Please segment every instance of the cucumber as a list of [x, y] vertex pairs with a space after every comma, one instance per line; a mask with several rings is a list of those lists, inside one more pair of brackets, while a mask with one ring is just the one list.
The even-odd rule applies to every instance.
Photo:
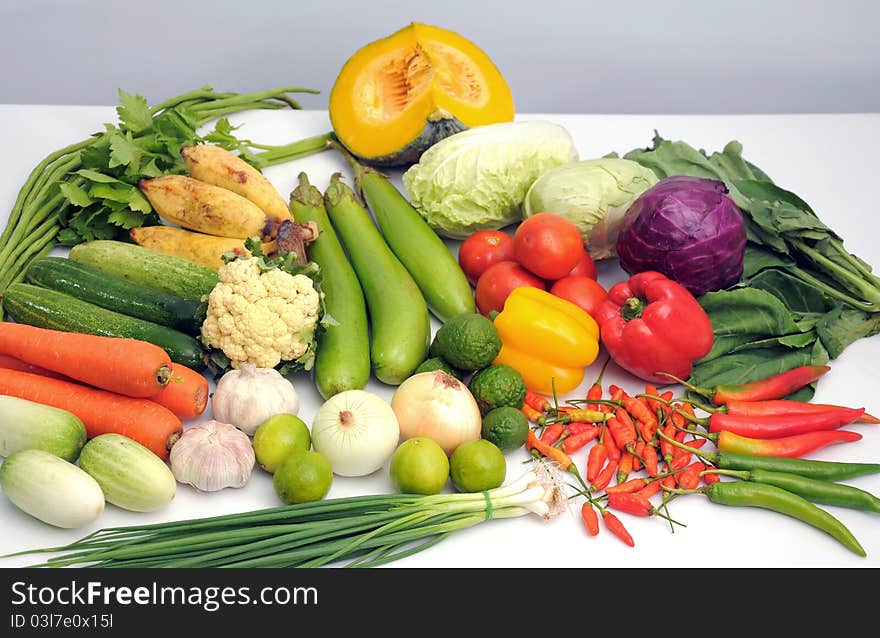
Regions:
[[0, 488], [13, 504], [28, 514], [48, 524], [64, 528], [78, 528], [93, 522], [104, 510], [105, 500], [102, 490], [94, 478], [78, 467], [44, 450], [26, 449], [13, 453], [0, 466]]
[[202, 305], [199, 301], [184, 298], [130, 281], [118, 276], [108, 274], [88, 265], [57, 257], [45, 257], [30, 263], [25, 278], [30, 283], [64, 293], [106, 309], [149, 321], [193, 335], [198, 335], [204, 313], [199, 310]]
[[365, 388], [370, 376], [370, 347], [367, 314], [363, 291], [356, 275], [330, 223], [320, 191], [309, 183], [305, 173], [299, 173], [299, 185], [290, 195], [290, 210], [295, 220], [301, 223], [316, 222], [319, 232], [318, 238], [307, 246], [309, 259], [319, 265], [323, 274], [322, 285], [326, 313], [336, 321], [319, 333], [314, 370], [314, 378], [318, 391], [325, 400], [341, 391]]
[[474, 293], [459, 263], [443, 241], [391, 182], [382, 174], [370, 168], [364, 168], [358, 174], [358, 184], [365, 200], [390, 248], [407, 269], [419, 287], [431, 311], [443, 323], [456, 315], [476, 313]]
[[207, 358], [198, 341], [193, 337], [167, 327], [111, 311], [53, 290], [42, 288], [29, 284], [16, 283], [9, 287], [3, 297], [5, 309], [15, 321], [43, 328], [115, 337], [133, 338], [152, 343], [165, 349], [172, 361], [202, 372], [207, 366]]
[[144, 446], [125, 436], [113, 433], [108, 433], [92, 438], [82, 450], [79, 461], [80, 468], [92, 477], [99, 485], [107, 502], [128, 510], [140, 512], [151, 512], [166, 506], [173, 500], [176, 490], [176, 481], [170, 469], [159, 457]]
[[23, 449], [39, 449], [53, 454], [69, 462], [75, 461], [86, 441], [87, 436], [85, 427], [80, 419], [68, 411], [11, 396], [0, 395], [0, 455], [5, 457]]
[[335, 173], [325, 194], [325, 205], [333, 227], [344, 243], [363, 289], [369, 313], [371, 329], [371, 361], [376, 378], [385, 384], [400, 385], [426, 357], [430, 338], [430, 318], [425, 300], [413, 279], [385, 242], [366, 210], [358, 203], [351, 188], [341, 182]]
[[165, 254], [133, 244], [111, 240], [96, 240], [72, 246], [69, 255], [71, 260], [97, 268], [103, 272], [121, 277], [134, 283], [158, 289], [187, 299], [198, 300], [209, 294], [218, 281], [218, 274], [210, 268], [182, 258]]

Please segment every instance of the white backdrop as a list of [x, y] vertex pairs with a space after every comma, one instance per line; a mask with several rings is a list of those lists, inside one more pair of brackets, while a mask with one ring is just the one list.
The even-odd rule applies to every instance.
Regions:
[[256, 90], [285, 85], [303, 85], [323, 91], [302, 101], [307, 108], [325, 109], [327, 96], [341, 65], [357, 48], [416, 20], [457, 30], [488, 52], [511, 84], [519, 112], [644, 113], [880, 112], [880, 41], [876, 37], [880, 6], [875, 0], [745, 0], [727, 3], [686, 0], [603, 2], [591, 0], [332, 0], [154, 0], [145, 3], [128, 0], [0, 0], [0, 103], [115, 104], [117, 87], [140, 92], [152, 102], [206, 84], [232, 91]]

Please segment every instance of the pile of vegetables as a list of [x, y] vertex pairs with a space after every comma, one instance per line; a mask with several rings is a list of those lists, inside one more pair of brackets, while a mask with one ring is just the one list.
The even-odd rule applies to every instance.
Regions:
[[[52, 526], [75, 528], [92, 525], [109, 504], [136, 512], [153, 512], [171, 504], [179, 483], [201, 492], [246, 488], [255, 472], [269, 475], [280, 507], [208, 518], [101, 529], [62, 547], [45, 565], [148, 567], [380, 565], [414, 554], [480, 522], [534, 513], [550, 519], [578, 500], [586, 532], [595, 537], [603, 526], [628, 546], [636, 545], [623, 516], [656, 517], [677, 528], [669, 505], [685, 495], [702, 494], [715, 504], [770, 509], [818, 528], [861, 557], [867, 552], [841, 521], [819, 505], [880, 512], [880, 499], [840, 481], [880, 471], [880, 464], [827, 462], [803, 458], [814, 451], [861, 440], [860, 424], [880, 424], [865, 408], [808, 403], [818, 382], [849, 343], [880, 332], [880, 280], [804, 202], [745, 159], [736, 141], [713, 155], [657, 136], [651, 148], [581, 160], [566, 129], [549, 121], [515, 121], [511, 90], [484, 51], [455, 32], [414, 23], [357, 51], [342, 68], [328, 100], [332, 132], [278, 147], [240, 139], [224, 115], [252, 109], [299, 108], [291, 88], [248, 94], [218, 93], [207, 87], [149, 107], [142, 97], [120, 92], [119, 123], [45, 158], [22, 187], [0, 240], [0, 289], [7, 320], [0, 327], [0, 488], [15, 506]], [[336, 172], [322, 193], [303, 171], [287, 199], [260, 169], [327, 149], [337, 152], [352, 172], [351, 186]], [[397, 493], [326, 499], [334, 482], [386, 472]], [[292, 373], [310, 377], [322, 402], [314, 414], [302, 415], [302, 388], [294, 388]], [[602, 380], [611, 361], [645, 386], [638, 393]], [[627, 277], [605, 288], [596, 281], [604, 260], [618, 259]], [[583, 397], [572, 396], [604, 348], [605, 364]], [[505, 485], [510, 454], [526, 454], [526, 473]], [[375, 167], [399, 167], [404, 190]], [[388, 399], [367, 389], [372, 377], [387, 388]], [[46, 255], [57, 244], [71, 247], [66, 257]]]

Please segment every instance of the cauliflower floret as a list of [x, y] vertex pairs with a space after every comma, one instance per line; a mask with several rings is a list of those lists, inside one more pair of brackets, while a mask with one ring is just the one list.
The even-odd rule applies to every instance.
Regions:
[[258, 258], [232, 260], [218, 270], [219, 282], [209, 295], [206, 320], [202, 323], [202, 338], [207, 345], [222, 350], [235, 368], [246, 361], [263, 368], [273, 368], [283, 361], [295, 360], [305, 354], [310, 346], [319, 317], [321, 296], [307, 275], [292, 275], [278, 268], [261, 270]]

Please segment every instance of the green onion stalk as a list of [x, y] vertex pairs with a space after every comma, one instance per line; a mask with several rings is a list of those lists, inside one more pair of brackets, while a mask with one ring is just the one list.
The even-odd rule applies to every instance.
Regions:
[[[0, 296], [13, 283], [22, 280], [27, 267], [35, 258], [49, 253], [56, 244], [58, 236], [65, 224], [65, 214], [71, 206], [61, 191], [61, 185], [66, 183], [79, 187], [84, 183], [76, 174], [83, 166], [83, 153], [97, 148], [105, 132], [98, 132], [86, 139], [51, 153], [32, 170], [19, 192], [8, 217], [7, 224], [0, 237]], [[318, 93], [314, 90], [297, 87], [287, 87], [245, 94], [216, 92], [211, 87], [202, 87], [167, 100], [149, 109], [149, 116], [167, 115], [172, 119], [181, 123], [180, 131], [192, 124], [199, 127], [232, 113], [260, 109], [302, 108], [289, 93]], [[278, 146], [256, 144], [247, 140], [242, 141], [227, 133], [218, 143], [225, 147], [241, 151], [253, 148], [257, 151], [242, 154], [261, 168], [290, 161], [325, 149], [331, 137], [329, 133]], [[191, 139], [180, 138], [180, 144], [204, 142], [205, 138], [195, 135]], [[127, 179], [135, 184], [140, 175], [126, 175]], [[134, 138], [149, 133], [148, 129], [135, 132]], [[3, 317], [2, 302], [0, 298], [0, 321]]]
[[561, 469], [545, 460], [535, 460], [531, 469], [510, 484], [478, 493], [439, 494], [427, 496], [404, 494], [360, 496], [325, 500], [215, 517], [137, 526], [104, 528], [66, 546], [25, 551], [10, 556], [46, 552], [59, 554], [34, 567], [141, 567], [145, 568], [252, 567], [317, 567], [331, 564], [349, 567], [372, 567], [389, 563], [425, 550], [456, 532], [490, 520], [512, 518], [533, 514], [549, 519], [568, 509]]

